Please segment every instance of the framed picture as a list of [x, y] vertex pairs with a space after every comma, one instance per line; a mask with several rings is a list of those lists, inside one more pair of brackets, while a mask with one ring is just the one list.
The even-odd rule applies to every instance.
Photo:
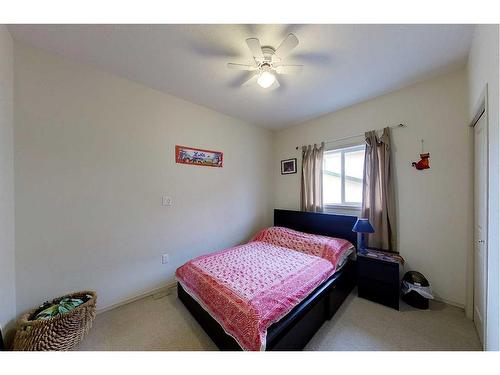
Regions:
[[207, 150], [194, 148], [183, 146], [176, 145], [176, 163], [195, 165], [200, 166], [219, 167], [223, 167], [223, 153], [218, 151]]
[[292, 159], [282, 160], [281, 163], [281, 174], [284, 175], [289, 174], [293, 174], [297, 172], [297, 166], [296, 168], [297, 160], [298, 159], [294, 158]]

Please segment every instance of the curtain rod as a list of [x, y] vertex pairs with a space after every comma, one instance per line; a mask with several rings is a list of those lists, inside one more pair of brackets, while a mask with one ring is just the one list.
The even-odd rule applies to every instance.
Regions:
[[[326, 141], [324, 142], [325, 144], [337, 142], [339, 141], [357, 137], [362, 136], [366, 133], [359, 133], [359, 134], [348, 136], [332, 140]], [[394, 126], [388, 127], [391, 129], [401, 128], [405, 128], [408, 126], [405, 124], [400, 123], [400, 124]], [[374, 130], [377, 131], [383, 131], [384, 128], [380, 129]], [[298, 150], [300, 146], [298, 146], [297, 145], [296, 150]]]

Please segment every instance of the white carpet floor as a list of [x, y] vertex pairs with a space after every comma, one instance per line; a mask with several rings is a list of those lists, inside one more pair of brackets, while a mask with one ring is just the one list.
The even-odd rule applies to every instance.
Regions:
[[[417, 310], [401, 302], [401, 310], [397, 311], [357, 297], [355, 289], [337, 312], [332, 320], [326, 322], [308, 344], [306, 350], [334, 351], [413, 350], [482, 350], [472, 321], [465, 318], [463, 310], [441, 303], [431, 301], [430, 310]], [[179, 300], [174, 293], [157, 297], [148, 297], [98, 315], [90, 333], [76, 350], [106, 351], [111, 350], [162, 350], [174, 351], [189, 350], [218, 350], [215, 345]]]

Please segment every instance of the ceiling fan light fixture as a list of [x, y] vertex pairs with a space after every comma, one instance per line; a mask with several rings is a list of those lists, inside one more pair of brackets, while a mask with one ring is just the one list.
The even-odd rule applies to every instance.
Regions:
[[279, 75], [284, 74], [292, 75], [300, 73], [302, 69], [302, 65], [289, 65], [283, 63], [283, 58], [289, 54], [299, 43], [297, 37], [289, 33], [277, 49], [270, 46], [262, 46], [258, 38], [248, 38], [246, 42], [252, 54], [253, 60], [253, 64], [228, 63], [227, 67], [231, 69], [254, 72], [240, 86], [248, 86], [256, 83], [264, 89], [275, 89], [280, 88]]
[[269, 72], [269, 71], [265, 71], [261, 73], [257, 81], [258, 84], [263, 88], [268, 88], [274, 83], [276, 79], [275, 75]]

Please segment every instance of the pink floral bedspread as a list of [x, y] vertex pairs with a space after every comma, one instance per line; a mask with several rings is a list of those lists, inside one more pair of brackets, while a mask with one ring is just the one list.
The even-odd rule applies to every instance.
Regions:
[[239, 344], [245, 350], [265, 350], [267, 330], [272, 324], [282, 318], [324, 281], [335, 272], [335, 267], [331, 262], [320, 257], [259, 241], [253, 242], [196, 258], [177, 269], [176, 276], [183, 288], [208, 311], [211, 315]]

